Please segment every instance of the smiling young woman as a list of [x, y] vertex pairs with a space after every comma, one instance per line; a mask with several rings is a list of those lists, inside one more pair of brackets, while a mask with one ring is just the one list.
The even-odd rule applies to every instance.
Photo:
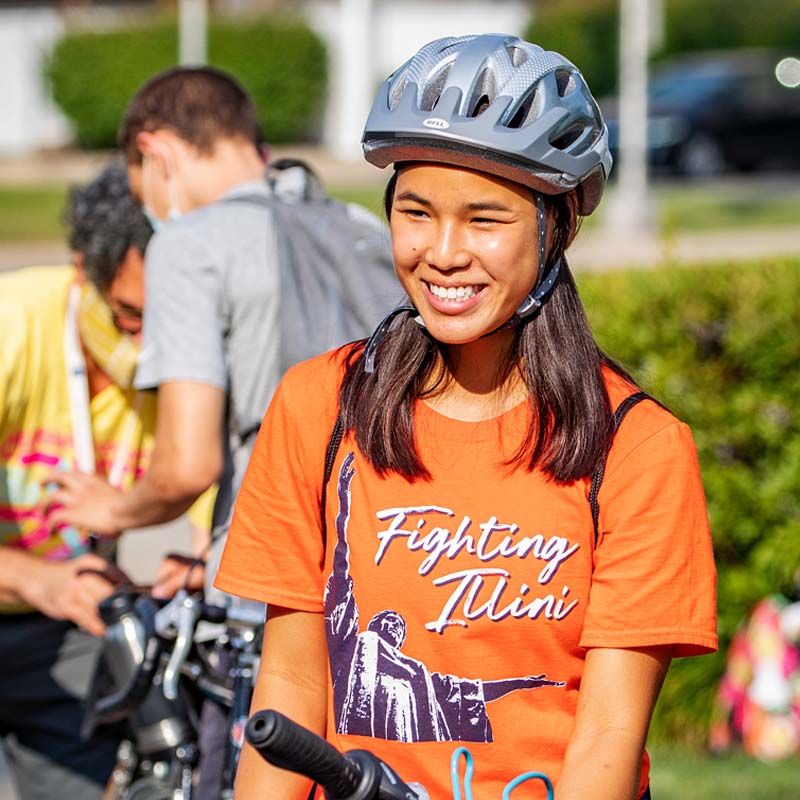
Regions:
[[[651, 714], [671, 658], [711, 651], [716, 646], [713, 556], [692, 433], [657, 402], [645, 401], [631, 377], [596, 346], [564, 255], [579, 222], [598, 205], [611, 165], [603, 119], [579, 71], [566, 58], [510, 36], [486, 35], [435, 40], [411, 58], [380, 87], [362, 139], [368, 161], [395, 169], [384, 196], [397, 275], [409, 299], [369, 338], [296, 367], [285, 376], [267, 413], [242, 487], [216, 585], [270, 604], [253, 709], [273, 707], [326, 737], [342, 750], [367, 747], [435, 798], [449, 797], [449, 759], [457, 743], [469, 742], [476, 755], [475, 796], [495, 800], [524, 767], [547, 772], [556, 783], [556, 800], [639, 800], [649, 797], [649, 764], [644, 747]], [[308, 782], [267, 765], [247, 750], [237, 780], [236, 797], [271, 796], [300, 800], [308, 795]], [[343, 435], [338, 447], [326, 449], [334, 429]]]

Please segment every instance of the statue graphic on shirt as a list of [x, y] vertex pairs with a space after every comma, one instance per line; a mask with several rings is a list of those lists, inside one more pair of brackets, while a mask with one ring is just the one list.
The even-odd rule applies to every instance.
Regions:
[[370, 620], [365, 631], [359, 631], [359, 614], [353, 591], [353, 580], [349, 573], [349, 546], [347, 538], [351, 499], [350, 486], [355, 473], [353, 453], [348, 453], [339, 472], [337, 488], [339, 507], [336, 519], [337, 538], [332, 571], [326, 586], [324, 605], [331, 666], [337, 732], [341, 734], [362, 735], [404, 742], [443, 741], [491, 742], [493, 737], [486, 705], [514, 691], [549, 686], [564, 686], [564, 682], [548, 680], [542, 675], [491, 681], [434, 673], [422, 662], [402, 652], [406, 634], [406, 620], [394, 610], [382, 610]]

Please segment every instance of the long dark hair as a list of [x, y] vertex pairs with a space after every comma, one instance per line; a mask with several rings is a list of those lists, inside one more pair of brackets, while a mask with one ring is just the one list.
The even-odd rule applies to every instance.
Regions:
[[[548, 213], [556, 221], [547, 264], [563, 259], [558, 279], [538, 314], [519, 325], [508, 357], [498, 367], [499, 383], [518, 370], [526, 384], [531, 403], [527, 433], [510, 461], [530, 469], [539, 468], [556, 482], [565, 483], [588, 476], [605, 453], [613, 434], [613, 414], [602, 373], [605, 367], [634, 383], [623, 369], [600, 350], [593, 338], [575, 282], [563, 255], [578, 227], [575, 196], [571, 193], [544, 197]], [[345, 430], [353, 430], [360, 450], [379, 474], [396, 472], [410, 479], [430, 476], [416, 449], [414, 427], [414, 402], [441, 389], [447, 378], [445, 347], [427, 334], [409, 315], [394, 325], [378, 346], [375, 372], [364, 371], [364, 347], [356, 347], [350, 353], [340, 393], [340, 412]], [[396, 171], [386, 188], [384, 200], [386, 213], [390, 217], [397, 175]]]

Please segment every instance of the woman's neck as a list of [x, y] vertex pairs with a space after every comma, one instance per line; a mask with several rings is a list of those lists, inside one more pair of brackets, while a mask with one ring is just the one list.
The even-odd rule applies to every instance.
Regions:
[[505, 365], [513, 343], [513, 334], [510, 330], [507, 335], [503, 332], [463, 345], [451, 346], [446, 352], [445, 376], [440, 388], [425, 398], [426, 404], [445, 416], [463, 421], [480, 421], [497, 417], [522, 402], [527, 396], [527, 388], [519, 368], [515, 366], [509, 371]]

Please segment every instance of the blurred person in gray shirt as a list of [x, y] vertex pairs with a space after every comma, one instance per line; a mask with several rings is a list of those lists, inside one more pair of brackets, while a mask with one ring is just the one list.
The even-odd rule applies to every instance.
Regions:
[[146, 298], [142, 348], [136, 376], [136, 388], [158, 390], [159, 414], [152, 468], [129, 492], [119, 492], [95, 477], [74, 473], [59, 477], [61, 488], [53, 500], [64, 507], [50, 513], [51, 525], [66, 522], [102, 533], [166, 522], [179, 516], [216, 480], [220, 487], [214, 511], [212, 538], [221, 546], [255, 435], [279, 377], [278, 341], [279, 285], [278, 256], [270, 214], [252, 198], [268, 194], [261, 135], [253, 102], [232, 77], [212, 68], [175, 68], [154, 77], [139, 90], [127, 108], [119, 136], [127, 161], [131, 188], [157, 229], [146, 258]]
[[[151, 470], [125, 492], [119, 491], [100, 478], [78, 473], [53, 475], [60, 488], [53, 495], [48, 525], [70, 524], [101, 533], [162, 523], [180, 516], [215, 481], [220, 487], [213, 514], [211, 564], [222, 549], [234, 502], [261, 419], [279, 379], [279, 270], [274, 228], [260, 195], [269, 196], [262, 140], [254, 105], [242, 87], [229, 75], [211, 68], [175, 68], [155, 76], [136, 93], [128, 107], [118, 136], [126, 158], [132, 191], [157, 229], [146, 257], [146, 297], [142, 347], [136, 375], [136, 388], [157, 390], [159, 411]], [[221, 718], [204, 718], [200, 747], [206, 758], [224, 753], [216, 737], [225, 733]], [[219, 797], [220, 765], [201, 763], [200, 798]], [[172, 586], [163, 581], [160, 588], [165, 595], [179, 587], [185, 577], [176, 570]], [[209, 588], [215, 568], [206, 569], [206, 584]], [[221, 714], [207, 703], [203, 714]]]

